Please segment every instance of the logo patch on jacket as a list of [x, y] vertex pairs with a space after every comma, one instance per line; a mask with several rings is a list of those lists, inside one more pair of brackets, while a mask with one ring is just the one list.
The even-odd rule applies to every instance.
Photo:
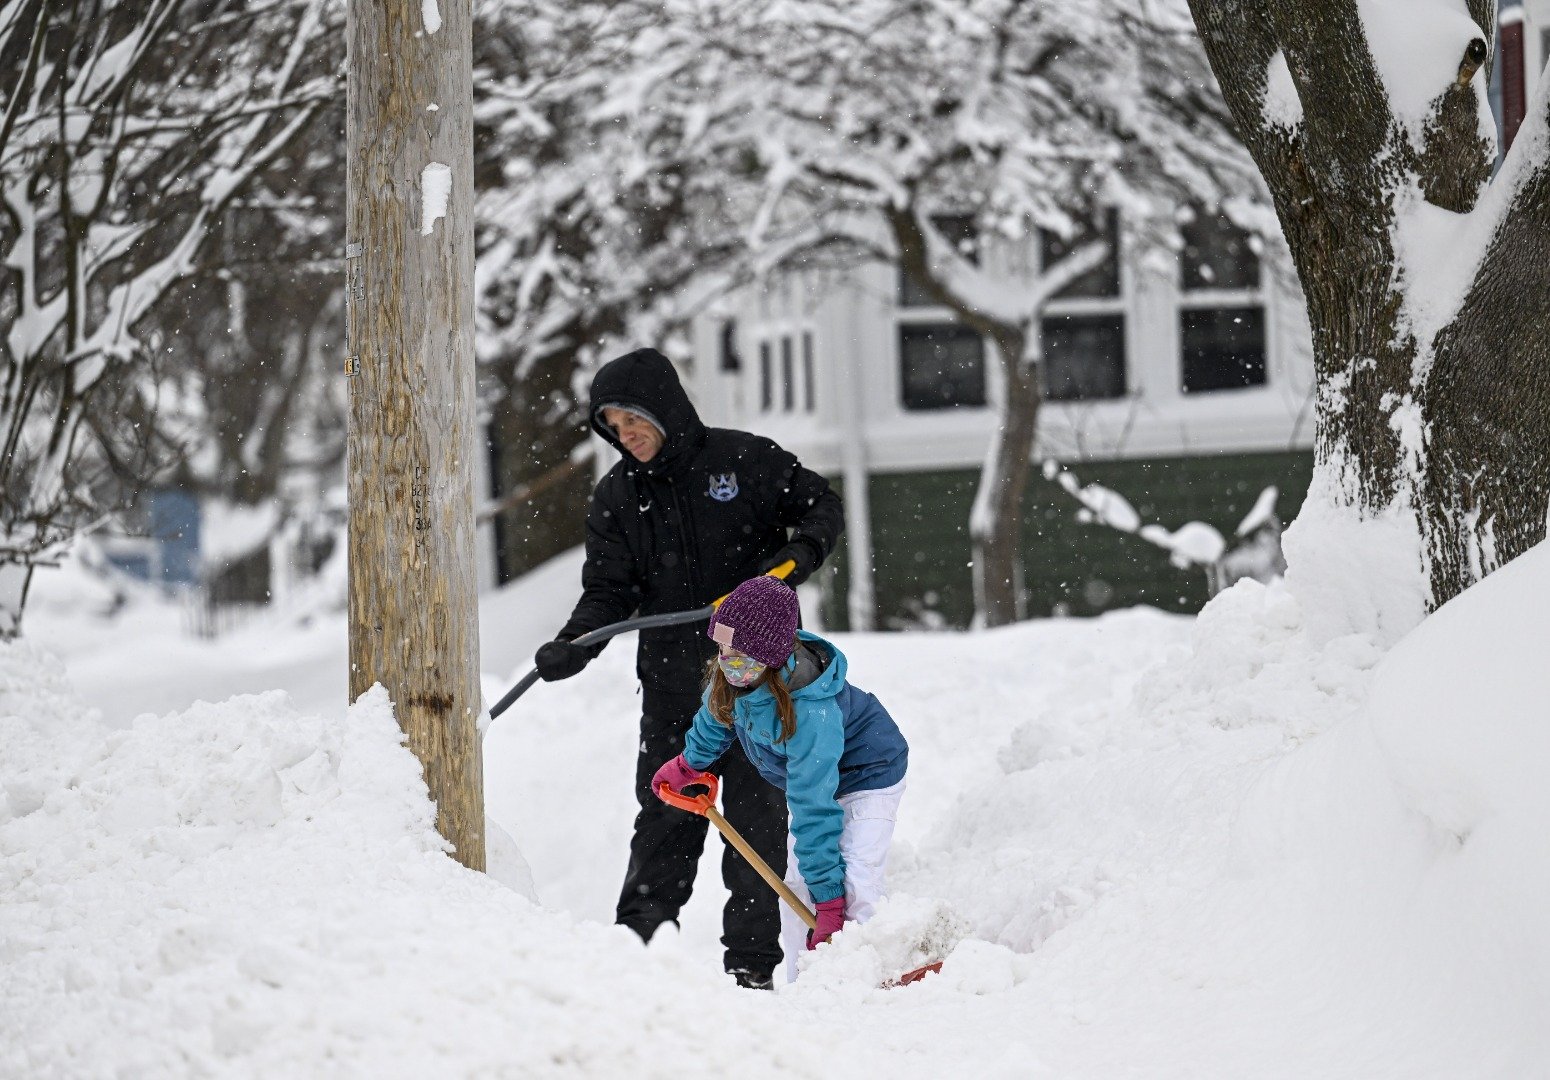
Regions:
[[708, 495], [718, 501], [725, 502], [730, 501], [738, 495], [739, 489], [735, 473], [710, 474]]

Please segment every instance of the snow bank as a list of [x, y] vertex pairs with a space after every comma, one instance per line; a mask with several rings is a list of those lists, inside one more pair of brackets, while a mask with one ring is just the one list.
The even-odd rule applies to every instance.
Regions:
[[[667, 1059], [693, 1044], [711, 1062], [758, 1038], [784, 1067], [812, 1074], [822, 1067], [820, 1053], [770, 1037], [751, 999], [717, 974], [667, 952], [649, 954], [623, 929], [573, 924], [445, 858], [422, 781], [380, 689], [337, 717], [301, 715], [277, 692], [138, 719], [129, 730], [110, 731], [81, 711], [55, 662], [28, 646], [0, 646], [0, 742], [5, 746], [0, 805], [0, 1076], [413, 1076], [538, 1075], [545, 1068], [594, 1075], [641, 1075], [640, 1060]], [[694, 997], [696, 1010], [680, 1009], [665, 985]]]
[[[1550, 550], [1542, 545], [1454, 599], [1393, 648], [1376, 668], [1370, 697], [1358, 716], [1269, 767], [1250, 795], [1235, 826], [1235, 856], [1241, 871], [1284, 883], [1297, 902], [1279, 902], [1278, 933], [1297, 943], [1307, 962], [1391, 1003], [1391, 1024], [1434, 1060], [1429, 1073], [1460, 1076], [1545, 1077], [1550, 1038], [1541, 1020], [1550, 1010], [1550, 933], [1543, 920], [1543, 897], [1550, 888], [1550, 787], [1550, 730], [1544, 722], [1550, 682], [1540, 654], [1550, 628]], [[1461, 1045], [1476, 1046], [1474, 1059], [1458, 1051]]]
[[[674, 1076], [699, 1068], [732, 1075], [931, 1076], [1513, 1080], [1547, 1075], [1550, 941], [1539, 910], [1549, 885], [1547, 677], [1535, 663], [1549, 627], [1550, 555], [1538, 548], [1420, 623], [1412, 536], [1305, 510], [1294, 530], [1302, 560], [1284, 583], [1237, 582], [1193, 620], [1140, 609], [1089, 620], [1045, 620], [982, 633], [839, 635], [855, 680], [893, 710], [911, 743], [910, 773], [889, 870], [893, 896], [875, 919], [808, 957], [801, 981], [773, 996], [735, 991], [719, 972], [719, 847], [709, 844], [681, 933], [665, 930], [648, 950], [610, 926], [631, 816], [637, 698], [630, 641], [614, 643], [577, 679], [539, 686], [492, 726], [485, 745], [488, 808], [506, 853], [529, 858], [543, 909], [443, 856], [416, 768], [379, 693], [345, 713], [297, 711], [277, 692], [106, 728], [74, 699], [57, 664], [30, 646], [0, 648], [0, 1075]], [[519, 672], [576, 585], [576, 564], [559, 561], [485, 604], [493, 643]], [[905, 990], [879, 990], [877, 978], [940, 950], [943, 972]], [[188, 681], [181, 656], [163, 677]], [[151, 645], [121, 663], [152, 664]]]
[[1413, 516], [1402, 509], [1380, 519], [1359, 516], [1342, 492], [1343, 481], [1324, 466], [1318, 466], [1302, 510], [1281, 537], [1288, 568], [1285, 580], [1306, 616], [1308, 633], [1316, 644], [1351, 634], [1367, 634], [1379, 647], [1387, 649], [1422, 621], [1426, 584], [1422, 576], [1421, 541]]

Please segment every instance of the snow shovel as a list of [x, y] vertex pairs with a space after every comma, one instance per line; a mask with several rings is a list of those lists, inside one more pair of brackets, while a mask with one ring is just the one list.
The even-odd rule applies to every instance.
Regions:
[[[704, 774], [702, 780], [691, 786], [704, 786], [708, 791], [695, 797], [674, 790], [664, 781], [657, 789], [661, 798], [674, 807], [707, 817], [728, 841], [791, 908], [810, 929], [816, 929], [816, 916], [725, 818], [715, 806], [720, 780], [712, 774]], [[918, 982], [928, 974], [940, 971], [943, 962], [935, 961], [912, 970], [884, 983], [884, 989]]]
[[[571, 643], [584, 646], [598, 643], [632, 630], [662, 627], [689, 623], [709, 618], [726, 598], [722, 596], [709, 605], [689, 611], [641, 616], [623, 620], [580, 635]], [[492, 722], [540, 679], [536, 668], [529, 672], [488, 711]], [[796, 568], [795, 560], [788, 560], [768, 571], [766, 575], [783, 579]]]

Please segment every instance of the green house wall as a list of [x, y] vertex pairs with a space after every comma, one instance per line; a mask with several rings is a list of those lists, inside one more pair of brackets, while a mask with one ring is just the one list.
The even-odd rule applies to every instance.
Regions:
[[[1078, 520], [1079, 504], [1058, 485], [1035, 473], [1025, 497], [1024, 547], [1029, 616], [1094, 615], [1113, 608], [1146, 605], [1173, 612], [1196, 613], [1209, 596], [1203, 570], [1173, 568], [1165, 552], [1139, 537]], [[967, 524], [978, 473], [972, 469], [873, 475], [870, 490], [878, 629], [897, 629], [925, 625], [968, 626], [973, 613], [971, 555]], [[1266, 486], [1278, 486], [1277, 516], [1286, 524], [1296, 516], [1312, 478], [1311, 452], [1214, 455], [1074, 464], [1071, 470], [1083, 484], [1098, 483], [1128, 498], [1145, 523], [1156, 523], [1172, 530], [1193, 519], [1212, 525], [1228, 538]], [[825, 572], [824, 624], [840, 630], [849, 627], [844, 605], [849, 578], [843, 540]]]

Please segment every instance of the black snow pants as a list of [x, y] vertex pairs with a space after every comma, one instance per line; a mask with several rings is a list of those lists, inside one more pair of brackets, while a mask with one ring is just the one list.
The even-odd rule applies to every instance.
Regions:
[[[685, 735], [700, 704], [700, 695], [643, 690], [643, 711], [636, 783], [639, 810], [635, 822], [628, 867], [615, 918], [647, 941], [663, 922], [676, 921], [682, 905], [689, 899], [709, 824], [705, 817], [668, 806], [651, 793], [650, 778], [661, 765], [683, 751]], [[724, 969], [769, 975], [780, 963], [778, 896], [737, 851], [724, 842], [721, 871], [730, 896], [723, 912]], [[711, 770], [721, 778], [721, 805], [727, 819], [780, 876], [785, 874], [787, 813], [784, 793], [759, 776], [735, 741]]]

